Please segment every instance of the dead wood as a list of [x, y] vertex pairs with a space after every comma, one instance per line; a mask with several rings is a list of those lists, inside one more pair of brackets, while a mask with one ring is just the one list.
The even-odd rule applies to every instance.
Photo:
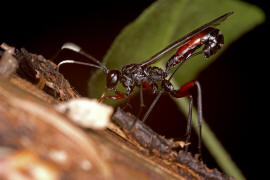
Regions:
[[[6, 46], [1, 46], [5, 51], [2, 52], [0, 67], [0, 179], [24, 178], [33, 179], [40, 179], [45, 176], [48, 179], [142, 179], [167, 179], [232, 179], [216, 170], [210, 170], [201, 162], [188, 153], [174, 151], [175, 142], [170, 141], [163, 137], [161, 137], [146, 126], [139, 122], [136, 126], [137, 131], [130, 132], [127, 127], [120, 125], [120, 128], [112, 123], [108, 126], [109, 130], [100, 131], [88, 129], [82, 129], [71, 122], [65, 115], [56, 111], [53, 105], [61, 101], [80, 97], [78, 93], [73, 89], [65, 78], [56, 69], [56, 65], [50, 61], [41, 56], [30, 53], [24, 49], [20, 50], [16, 49], [12, 51], [12, 47]], [[113, 121], [119, 125], [121, 121], [128, 124], [135, 120], [133, 116], [119, 110], [113, 116]], [[1, 67], [8, 67], [3, 69], [1, 75]], [[147, 135], [142, 135], [145, 131]], [[39, 173], [35, 170], [40, 169]], [[13, 59], [12, 62], [7, 59]]]

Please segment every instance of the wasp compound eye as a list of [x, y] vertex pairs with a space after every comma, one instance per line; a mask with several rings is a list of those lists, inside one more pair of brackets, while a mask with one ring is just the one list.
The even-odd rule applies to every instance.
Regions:
[[111, 89], [115, 87], [117, 84], [120, 78], [121, 73], [119, 72], [121, 71], [115, 70], [111, 70], [107, 75], [106, 80], [106, 84], [107, 88]]

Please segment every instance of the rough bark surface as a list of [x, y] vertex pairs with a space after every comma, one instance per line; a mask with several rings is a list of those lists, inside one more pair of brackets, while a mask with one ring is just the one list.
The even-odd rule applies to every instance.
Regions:
[[151, 179], [159, 180], [180, 179], [233, 179], [215, 170], [209, 169], [201, 162], [189, 153], [174, 150], [178, 143], [160, 136], [140, 122], [136, 122], [135, 128], [131, 131], [128, 127], [134, 122], [134, 116], [119, 109], [115, 113], [112, 118], [114, 123], [110, 123], [108, 130], [100, 131], [80, 128], [70, 121], [65, 115], [56, 111], [54, 107], [58, 102], [80, 97], [78, 93], [72, 89], [67, 80], [56, 69], [56, 65], [39, 55], [32, 54], [23, 49], [19, 50], [2, 43], [0, 67], [0, 179], [41, 179], [45, 177], [45, 179], [124, 179], [138, 179], [142, 180]]

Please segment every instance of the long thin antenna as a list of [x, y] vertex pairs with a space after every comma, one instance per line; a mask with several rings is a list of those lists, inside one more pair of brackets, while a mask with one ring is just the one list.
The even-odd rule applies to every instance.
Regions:
[[[103, 70], [106, 74], [109, 72], [108, 68], [97, 59], [84, 51], [77, 45], [73, 43], [69, 42], [64, 44], [63, 45], [61, 48], [62, 50], [65, 49], [71, 50], [76, 52], [84, 56], [98, 64]], [[88, 62], [89, 67], [90, 66], [94, 67], [95, 66], [92, 66], [94, 64], [89, 63]], [[76, 63], [78, 64], [87, 65], [87, 64], [82, 63], [81, 61], [80, 63]], [[77, 62], [75, 61], [73, 62], [71, 63], [73, 63]], [[90, 65], [89, 64], [90, 64], [92, 64]]]
[[64, 60], [60, 62], [57, 66], [57, 70], [59, 73], [59, 69], [61, 65], [70, 63], [71, 64], [77, 64], [84, 65], [92, 67], [98, 68], [103, 70], [103, 67], [93, 64], [84, 62], [77, 61], [71, 60]]

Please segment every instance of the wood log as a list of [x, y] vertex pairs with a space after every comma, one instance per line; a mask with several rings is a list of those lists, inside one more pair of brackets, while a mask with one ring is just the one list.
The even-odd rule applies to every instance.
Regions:
[[[143, 144], [135, 135], [140, 131], [131, 132], [125, 127], [115, 125], [122, 121], [128, 123], [132, 122], [133, 116], [120, 110], [113, 115], [114, 123], [110, 123], [107, 130], [98, 130], [81, 128], [75, 124], [63, 113], [58, 112], [54, 105], [61, 101], [65, 101], [74, 98], [79, 98], [80, 96], [70, 85], [66, 79], [56, 69], [56, 65], [42, 56], [29, 53], [25, 50], [10, 50], [13, 48], [3, 44], [1, 47], [6, 51], [1, 53], [0, 74], [0, 179], [63, 179], [107, 179], [116, 180], [137, 179], [143, 180], [154, 179], [162, 180], [179, 179], [233, 179], [215, 170], [208, 169], [202, 162], [195, 158], [190, 153], [178, 152], [174, 151], [172, 147], [167, 144], [163, 148], [169, 147], [168, 151], [163, 150], [161, 152], [157, 146], [149, 148], [149, 144], [145, 141], [146, 137], [142, 137]], [[159, 139], [158, 143], [163, 145], [163, 141], [173, 144], [175, 142], [167, 140], [155, 133], [142, 123], [135, 126], [141, 127], [148, 133], [152, 133], [155, 138]], [[8, 61], [10, 58], [17, 61]]]

